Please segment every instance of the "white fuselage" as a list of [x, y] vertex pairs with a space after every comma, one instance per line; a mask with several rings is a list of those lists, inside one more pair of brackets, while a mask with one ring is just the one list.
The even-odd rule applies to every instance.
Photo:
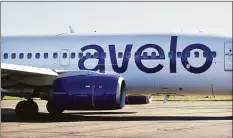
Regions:
[[[75, 70], [90, 69], [103, 72], [114, 72], [122, 75], [125, 79], [129, 93], [136, 94], [149, 94], [170, 93], [186, 95], [232, 95], [232, 38], [212, 36], [182, 35], [63, 35], [61, 36], [16, 36], [2, 37], [2, 63], [6, 63], [39, 67], [48, 68], [56, 70]], [[196, 48], [202, 45], [210, 49], [211, 53], [207, 53], [207, 57], [212, 55], [212, 61], [203, 56], [203, 50]], [[89, 59], [83, 60], [83, 56], [90, 56]], [[179, 57], [179, 52], [183, 52], [182, 56], [188, 57]], [[193, 48], [189, 51], [188, 49], [184, 52], [187, 47]], [[85, 46], [92, 49], [84, 50]], [[16, 57], [11, 58], [14, 52]], [[125, 56], [126, 45], [128, 49]], [[185, 64], [185, 59], [190, 64]], [[143, 47], [141, 54], [139, 49]], [[92, 48], [98, 48], [99, 52]], [[138, 60], [137, 54], [141, 55]], [[56, 59], [54, 53], [58, 54]], [[126, 60], [122, 66], [123, 59]], [[116, 64], [114, 61], [116, 58]], [[205, 63], [211, 66], [205, 65]]]

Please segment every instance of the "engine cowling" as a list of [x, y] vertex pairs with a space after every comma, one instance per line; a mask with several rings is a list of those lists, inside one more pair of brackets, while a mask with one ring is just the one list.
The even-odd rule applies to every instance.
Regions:
[[147, 104], [152, 103], [152, 96], [137, 95], [128, 95], [130, 96], [126, 96], [126, 104]]
[[124, 78], [116, 75], [110, 74], [96, 73], [90, 72], [86, 74], [82, 74], [70, 73], [65, 74], [53, 81], [53, 88], [52, 101], [60, 108], [67, 110], [105, 110], [122, 109], [125, 104], [126, 90], [126, 86]]

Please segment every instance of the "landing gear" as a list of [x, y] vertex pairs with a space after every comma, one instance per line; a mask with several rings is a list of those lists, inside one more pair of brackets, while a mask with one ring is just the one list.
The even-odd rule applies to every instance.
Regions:
[[46, 107], [48, 112], [52, 115], [56, 116], [61, 115], [64, 110], [64, 109], [57, 107], [55, 103], [51, 100], [50, 99], [47, 103]]
[[30, 118], [35, 116], [38, 112], [39, 109], [37, 103], [32, 100], [28, 100], [26, 101], [20, 101], [16, 106], [15, 111], [17, 116], [22, 117], [30, 117]]

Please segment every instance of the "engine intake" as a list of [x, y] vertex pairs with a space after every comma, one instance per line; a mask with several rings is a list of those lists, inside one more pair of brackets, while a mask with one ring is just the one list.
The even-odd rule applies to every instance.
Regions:
[[53, 88], [52, 101], [60, 108], [67, 110], [105, 110], [122, 109], [125, 104], [126, 90], [126, 86], [124, 78], [116, 75], [108, 74], [97, 73], [81, 74], [82, 75], [72, 74], [68, 73], [57, 79], [53, 83]]

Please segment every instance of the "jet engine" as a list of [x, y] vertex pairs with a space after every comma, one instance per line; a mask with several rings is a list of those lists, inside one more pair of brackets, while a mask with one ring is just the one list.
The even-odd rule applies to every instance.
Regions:
[[51, 107], [57, 106], [56, 108], [64, 110], [108, 110], [121, 109], [125, 106], [126, 90], [126, 84], [124, 78], [120, 76], [113, 74], [109, 74], [99, 73], [88, 71], [88, 73], [80, 74], [76, 72], [71, 72], [63, 74], [56, 79], [53, 83], [53, 87], [52, 98], [48, 101], [47, 108], [50, 113]]

